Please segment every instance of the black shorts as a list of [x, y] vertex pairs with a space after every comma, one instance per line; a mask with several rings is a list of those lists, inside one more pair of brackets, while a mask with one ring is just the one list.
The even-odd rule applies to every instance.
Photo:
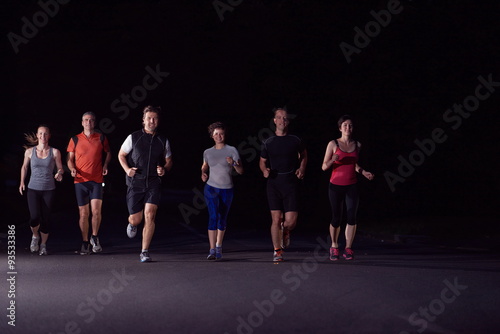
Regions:
[[102, 183], [98, 183], [93, 181], [86, 181], [88, 182], [75, 183], [75, 190], [78, 206], [84, 206], [89, 204], [92, 199], [98, 199], [103, 200], [103, 188]]
[[161, 185], [159, 184], [146, 188], [141, 188], [127, 187], [127, 194], [126, 198], [128, 210], [130, 215], [143, 211], [146, 203], [151, 203], [159, 206], [161, 197]]
[[271, 211], [278, 210], [284, 212], [298, 212], [299, 192], [299, 184], [296, 175], [292, 173], [292, 174], [279, 175], [274, 178], [269, 178], [267, 182], [267, 194], [269, 207]]

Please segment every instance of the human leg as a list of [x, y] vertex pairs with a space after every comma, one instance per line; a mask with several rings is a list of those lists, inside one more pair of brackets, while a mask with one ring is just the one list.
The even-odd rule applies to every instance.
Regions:
[[158, 206], [155, 204], [150, 203], [146, 203], [144, 211], [144, 222], [145, 222], [143, 231], [142, 250], [148, 250], [155, 230], [155, 219]]
[[92, 249], [94, 253], [101, 252], [102, 250], [98, 236], [98, 233], [100, 226], [102, 218], [101, 214], [102, 210], [102, 199], [92, 199], [90, 203], [92, 214], [92, 232], [90, 240], [91, 246], [92, 244]]
[[274, 250], [278, 250], [281, 249], [282, 244], [281, 227], [281, 221], [282, 211], [280, 210], [271, 210], [271, 216], [272, 220], [271, 229], [271, 235], [274, 248]]
[[90, 203], [92, 212], [92, 234], [93, 236], [97, 236], [101, 224], [102, 218], [102, 199], [92, 199]]
[[234, 195], [233, 189], [222, 189], [219, 196], [220, 200], [219, 201], [219, 219], [217, 223], [217, 228], [216, 251], [216, 258], [218, 259], [222, 258], [222, 244], [226, 229], [227, 225], [227, 221], [228, 215]]
[[357, 227], [357, 213], [359, 202], [359, 195], [357, 185], [353, 183], [353, 185], [348, 186], [346, 194], [347, 223], [345, 232], [346, 244], [346, 249], [344, 253], [344, 258], [348, 260], [353, 259], [353, 255], [352, 246], [354, 239]]
[[39, 231], [40, 226], [41, 206], [41, 201], [36, 190], [33, 190], [28, 188], [27, 195], [28, 206], [30, 214], [30, 228], [32, 232], [32, 238], [31, 242], [30, 247], [31, 252], [37, 252], [39, 249], [40, 234]]
[[50, 229], [50, 217], [55, 199], [55, 190], [50, 190], [48, 191], [43, 191], [41, 195], [42, 195], [41, 200], [41, 220], [40, 227], [39, 231], [41, 236], [41, 246], [40, 255], [47, 255], [46, 246], [48, 240]]
[[208, 257], [210, 259], [215, 259], [215, 250], [217, 238], [217, 223], [219, 219], [218, 206], [219, 208], [219, 197], [217, 193], [217, 189], [206, 184], [204, 188], [204, 193], [205, 201], [207, 206], [208, 214], [208, 235], [209, 241], [210, 253]]
[[89, 209], [90, 204], [86, 204], [86, 205], [79, 206], [79, 226], [81, 231], [82, 237], [83, 242], [88, 242], [89, 240], [89, 235], [88, 237], [89, 229], [89, 223], [90, 207]]
[[340, 226], [342, 217], [343, 209], [343, 204], [345, 195], [342, 186], [333, 185], [330, 182], [329, 187], [329, 197], [332, 217], [329, 229], [332, 243], [330, 247], [338, 249], [338, 238], [340, 231], [341, 227]]
[[136, 189], [132, 187], [128, 187], [126, 197], [127, 206], [129, 214], [127, 228], [127, 236], [130, 238], [135, 238], [137, 231], [137, 226], [142, 222], [144, 209], [144, 205], [145, 191], [143, 190]]

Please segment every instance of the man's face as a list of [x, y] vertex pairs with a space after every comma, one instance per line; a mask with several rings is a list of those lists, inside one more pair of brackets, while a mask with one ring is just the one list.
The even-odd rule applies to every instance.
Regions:
[[153, 112], [146, 112], [143, 117], [144, 129], [148, 132], [155, 132], [158, 126], [159, 122], [159, 118], [157, 113]]
[[85, 130], [90, 131], [94, 130], [95, 126], [95, 118], [91, 115], [86, 115], [82, 117], [82, 125]]
[[277, 128], [277, 129], [282, 131], [286, 129], [288, 127], [290, 120], [289, 122], [288, 114], [285, 110], [281, 110], [281, 109], [277, 111], [276, 112], [274, 119], [274, 122]]

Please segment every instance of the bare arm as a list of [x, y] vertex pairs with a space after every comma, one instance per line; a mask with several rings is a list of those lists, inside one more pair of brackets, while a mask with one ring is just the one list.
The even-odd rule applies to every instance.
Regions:
[[244, 173], [244, 169], [241, 163], [241, 160], [237, 160], [235, 164], [233, 164], [233, 166], [237, 173], [241, 175]]
[[166, 158], [165, 159], [165, 164], [162, 166], [157, 165], [157, 173], [159, 176], [163, 176], [164, 175], [166, 171], [170, 171], [172, 167], [173, 163], [172, 158], [170, 157]]
[[267, 159], [265, 159], [261, 157], [259, 163], [260, 170], [262, 171], [264, 177], [267, 178], [268, 178], [270, 174], [270, 170], [266, 165]]
[[235, 160], [231, 157], [226, 157], [226, 161], [235, 169], [238, 174], [243, 174], [244, 170], [241, 164], [241, 160]]
[[71, 173], [71, 176], [74, 177], [76, 176], [76, 172], [75, 157], [75, 153], [73, 152], [68, 152], [68, 154], [67, 165]]
[[120, 149], [118, 156], [119, 161], [121, 166], [125, 172], [127, 176], [132, 177], [134, 176], [137, 169], [136, 167], [129, 167], [126, 157], [129, 154]]
[[60, 151], [54, 148], [53, 150], [55, 162], [57, 170], [57, 171], [54, 177], [57, 181], [62, 181], [62, 176], [64, 173], [64, 171], [62, 165], [62, 160]]
[[300, 165], [295, 174], [299, 179], [303, 179], [305, 175], [306, 165], [307, 165], [308, 157], [307, 151], [305, 148], [299, 155]]
[[322, 170], [325, 171], [332, 167], [333, 163], [338, 160], [339, 156], [338, 155], [334, 153], [336, 149], [336, 145], [334, 141], [330, 141], [327, 146], [324, 158], [322, 165]]
[[[369, 180], [373, 180], [374, 178], [374, 174], [368, 171], [366, 171], [357, 163], [356, 162], [355, 168], [356, 172], [360, 173], [362, 175], [368, 179]], [[358, 152], [361, 148], [361, 145], [358, 141]]]
[[108, 166], [111, 160], [112, 155], [110, 151], [108, 152], [106, 152], [106, 156], [105, 161], [103, 167], [103, 175], [107, 175], [108, 173]]
[[203, 182], [206, 182], [208, 179], [208, 175], [209, 167], [207, 162], [205, 161], [204, 161], [201, 168], [201, 178]]
[[30, 162], [32, 151], [33, 148], [28, 148], [30, 149], [25, 150], [24, 158], [22, 167], [21, 168], [21, 176], [19, 190], [20, 194], [23, 195], [23, 191], [25, 190], [25, 179], [27, 174], [28, 166]]
[[170, 171], [172, 169], [173, 163], [172, 157], [171, 156], [164, 159], [166, 160], [165, 163], [164, 168], [166, 171]]

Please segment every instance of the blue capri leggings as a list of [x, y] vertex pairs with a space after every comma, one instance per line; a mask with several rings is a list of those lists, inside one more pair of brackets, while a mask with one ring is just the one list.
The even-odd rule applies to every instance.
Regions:
[[208, 230], [226, 230], [227, 218], [229, 211], [233, 198], [234, 193], [233, 189], [222, 189], [216, 188], [206, 184], [204, 190], [204, 194], [206, 203], [208, 208], [209, 218], [208, 226]]

